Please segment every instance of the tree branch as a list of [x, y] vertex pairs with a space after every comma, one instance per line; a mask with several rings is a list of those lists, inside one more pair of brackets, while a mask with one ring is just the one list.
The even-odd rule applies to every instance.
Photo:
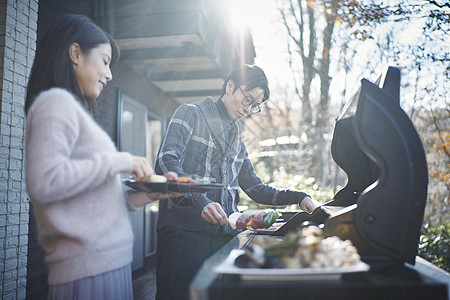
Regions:
[[431, 0], [427, 0], [429, 3], [434, 5], [440, 8], [446, 7], [450, 8], [450, 2], [448, 2], [448, 1], [442, 4], [437, 3], [437, 1]]

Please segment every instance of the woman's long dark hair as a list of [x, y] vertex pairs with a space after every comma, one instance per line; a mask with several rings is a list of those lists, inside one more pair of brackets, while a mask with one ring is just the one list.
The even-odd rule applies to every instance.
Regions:
[[63, 88], [74, 94], [87, 110], [93, 113], [96, 113], [96, 101], [83, 95], [79, 86], [76, 74], [69, 56], [69, 48], [72, 43], [78, 43], [83, 53], [87, 55], [90, 50], [101, 44], [108, 43], [112, 46], [112, 51], [111, 66], [117, 61], [120, 54], [119, 49], [114, 39], [105, 32], [90, 19], [86, 16], [70, 14], [64, 16], [52, 23], [42, 37], [37, 48], [28, 84], [25, 105], [25, 113], [27, 114], [37, 95], [41, 92], [54, 87], [58, 87]]

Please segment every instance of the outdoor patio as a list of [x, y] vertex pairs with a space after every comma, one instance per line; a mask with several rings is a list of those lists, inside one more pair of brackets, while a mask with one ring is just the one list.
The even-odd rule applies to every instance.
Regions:
[[133, 274], [133, 282], [134, 298], [137, 300], [151, 300], [155, 299], [156, 293], [156, 279], [155, 268], [148, 270], [140, 271]]

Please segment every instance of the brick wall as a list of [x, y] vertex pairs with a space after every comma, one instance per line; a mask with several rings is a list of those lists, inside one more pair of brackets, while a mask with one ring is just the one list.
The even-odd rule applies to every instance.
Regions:
[[24, 156], [24, 131], [25, 117], [23, 109], [26, 90], [27, 78], [34, 58], [38, 8], [38, 0], [1, 0], [0, 5], [0, 158], [0, 299], [26, 299], [28, 226], [29, 214], [29, 201], [25, 187]]

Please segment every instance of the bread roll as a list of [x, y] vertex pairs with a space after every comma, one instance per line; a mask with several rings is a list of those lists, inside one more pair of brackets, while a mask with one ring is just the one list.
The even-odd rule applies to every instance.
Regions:
[[153, 176], [152, 174], [149, 180], [149, 182], [156, 183], [163, 183], [167, 182], [167, 178], [165, 176], [159, 175], [154, 174]]

